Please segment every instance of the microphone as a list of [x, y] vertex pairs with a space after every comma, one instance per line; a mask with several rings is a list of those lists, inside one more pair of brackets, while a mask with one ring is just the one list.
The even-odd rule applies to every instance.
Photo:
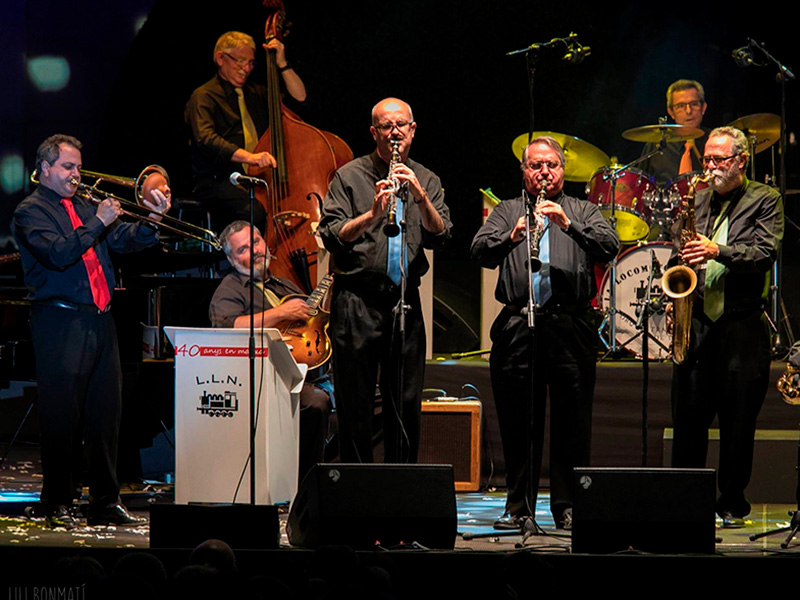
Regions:
[[752, 50], [754, 43], [752, 39], [748, 38], [747, 45], [733, 50], [732, 52], [732, 56], [738, 66], [743, 68], [751, 66], [759, 66], [754, 59], [754, 55]]
[[578, 35], [573, 32], [568, 37], [566, 41], [567, 53], [561, 58], [571, 64], [580, 64], [585, 58], [591, 54], [591, 50], [589, 46], [582, 46], [578, 39]]
[[239, 185], [243, 187], [255, 187], [259, 186], [268, 187], [267, 183], [263, 179], [247, 176], [237, 171], [230, 174], [229, 180], [232, 185]]

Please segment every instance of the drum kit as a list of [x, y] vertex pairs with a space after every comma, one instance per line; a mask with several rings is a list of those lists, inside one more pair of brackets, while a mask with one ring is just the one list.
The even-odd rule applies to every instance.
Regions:
[[[563, 146], [566, 162], [564, 180], [574, 182], [586, 182], [586, 195], [589, 202], [598, 205], [600, 211], [616, 230], [622, 246], [618, 257], [604, 269], [597, 270], [598, 290], [597, 305], [604, 317], [600, 330], [601, 338], [610, 354], [620, 348], [641, 359], [645, 345], [650, 360], [665, 360], [670, 357], [671, 334], [667, 331], [667, 320], [663, 310], [655, 310], [649, 317], [647, 344], [643, 339], [640, 314], [644, 305], [662, 296], [660, 272], [665, 267], [673, 248], [670, 230], [677, 216], [682, 196], [688, 193], [689, 182], [696, 173], [686, 173], [660, 185], [653, 176], [633, 166], [653, 155], [647, 155], [627, 165], [613, 164], [609, 156], [588, 142], [562, 133], [543, 131], [532, 133], [533, 137], [551, 136]], [[751, 156], [768, 148], [779, 139], [780, 117], [772, 114], [760, 113], [738, 119], [729, 125], [742, 130], [750, 140]], [[661, 123], [626, 130], [622, 135], [628, 140], [657, 145], [670, 142], [684, 142], [702, 137], [705, 132], [697, 128]], [[514, 140], [512, 150], [520, 161], [529, 137], [525, 133]]]

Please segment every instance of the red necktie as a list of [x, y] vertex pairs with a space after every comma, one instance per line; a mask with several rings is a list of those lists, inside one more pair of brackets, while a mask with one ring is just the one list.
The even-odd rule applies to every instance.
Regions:
[[[111, 299], [109, 287], [99, 260], [93, 247], [90, 247], [83, 253], [82, 258], [86, 267], [94, 302], [100, 311], [104, 311]], [[74, 230], [83, 225], [81, 220], [75, 210], [72, 200], [67, 198], [62, 198], [61, 203], [65, 208]]]
[[692, 161], [692, 153], [695, 145], [693, 140], [690, 140], [685, 143], [684, 153], [682, 154], [679, 166], [679, 176], [687, 173], [692, 172], [693, 168]]

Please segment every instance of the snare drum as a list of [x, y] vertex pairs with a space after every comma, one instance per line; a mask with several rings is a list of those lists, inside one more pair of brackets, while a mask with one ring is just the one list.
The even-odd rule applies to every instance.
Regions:
[[[631, 243], [643, 239], [648, 235], [650, 230], [644, 196], [652, 193], [657, 188], [654, 179], [649, 175], [635, 168], [631, 168], [619, 173], [615, 190], [615, 202], [616, 230], [621, 243]], [[610, 221], [611, 215], [611, 187], [610, 180], [604, 180], [604, 175], [609, 172], [606, 167], [595, 172], [587, 187], [587, 196], [589, 201], [599, 206], [602, 214]]]
[[[616, 301], [615, 336], [617, 343], [640, 359], [642, 354], [642, 332], [636, 328], [639, 307], [637, 293], [642, 294], [650, 273], [651, 260], [650, 251], [653, 250], [663, 272], [666, 266], [672, 251], [672, 243], [654, 242], [632, 248], [623, 253], [617, 260], [615, 297]], [[648, 357], [653, 360], [664, 360], [668, 358], [671, 336], [667, 331], [666, 318], [665, 314], [652, 314], [649, 320]], [[611, 270], [609, 266], [601, 287], [601, 302], [604, 310], [610, 310], [610, 280]], [[658, 297], [662, 294], [661, 281], [658, 277], [652, 282], [651, 297]]]

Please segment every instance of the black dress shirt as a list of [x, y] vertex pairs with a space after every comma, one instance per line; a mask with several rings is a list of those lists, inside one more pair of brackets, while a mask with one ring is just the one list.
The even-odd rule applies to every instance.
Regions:
[[[560, 204], [571, 223], [566, 232], [550, 222], [549, 228], [549, 258], [552, 295], [546, 306], [557, 304], [577, 306], [588, 305], [597, 292], [593, 266], [594, 262], [607, 262], [615, 256], [619, 247], [619, 241], [615, 231], [603, 217], [597, 205], [561, 194], [552, 200]], [[501, 267], [494, 297], [501, 303], [517, 307], [526, 306], [528, 298], [528, 274], [527, 267], [528, 253], [525, 240], [513, 242], [510, 236], [512, 230], [524, 212], [523, 198], [502, 201], [495, 209], [473, 239], [470, 253], [472, 258], [484, 268]]]
[[[194, 91], [185, 108], [185, 120], [191, 131], [192, 145], [192, 170], [195, 178], [210, 176], [227, 179], [232, 169], [240, 166], [231, 164], [231, 158], [235, 151], [245, 146], [244, 135], [236, 90], [233, 85], [217, 75], [208, 82]], [[269, 121], [266, 87], [248, 82], [242, 89], [249, 114], [252, 118], [259, 137], [267, 130]]]
[[[639, 168], [654, 177], [657, 183], [662, 184], [675, 180], [679, 175], [680, 162], [685, 150], [685, 142], [672, 142], [666, 144], [663, 154], [658, 154], [640, 164]], [[702, 163], [698, 156], [703, 157], [704, 147], [708, 134], [708, 130], [704, 129], [704, 136], [694, 140], [698, 153], [692, 152], [692, 171], [700, 172], [704, 170]], [[642, 156], [657, 148], [657, 144], [647, 143], [644, 148]]]
[[86, 267], [82, 259], [83, 252], [93, 246], [111, 291], [115, 288], [115, 274], [109, 251], [122, 253], [137, 251], [157, 243], [157, 232], [146, 223], [130, 224], [116, 221], [107, 228], [96, 215], [96, 206], [84, 200], [72, 197], [75, 210], [84, 225], [74, 230], [65, 208], [61, 204], [61, 195], [40, 184], [33, 194], [20, 203], [14, 213], [13, 227], [20, 251], [25, 283], [29, 291], [29, 298], [32, 302], [56, 299], [78, 304], [94, 305]]
[[[769, 186], [756, 182], [745, 180], [744, 184], [726, 197], [722, 197], [709, 188], [699, 191], [696, 196], [696, 227], [698, 232], [711, 238], [716, 219], [720, 212], [723, 200], [731, 200], [727, 210], [728, 220], [727, 243], [719, 245], [720, 251], [716, 260], [727, 268], [725, 275], [725, 312], [759, 308], [767, 296], [769, 272], [778, 255], [784, 229], [783, 203], [779, 193]], [[696, 295], [702, 299], [704, 278], [700, 276]]]
[[[392, 285], [387, 275], [388, 237], [382, 232], [388, 215], [370, 226], [362, 236], [352, 242], [344, 242], [339, 237], [340, 230], [346, 223], [371, 209], [375, 193], [375, 183], [387, 177], [389, 165], [374, 153], [354, 160], [337, 171], [324, 201], [319, 230], [325, 246], [332, 255], [333, 270], [337, 274], [336, 285], [344, 285], [345, 280], [357, 281], [378, 288]], [[438, 176], [415, 161], [409, 159], [406, 163], [414, 172], [444, 224], [443, 232], [434, 234], [424, 229], [419, 208], [410, 194], [405, 205], [407, 211], [404, 217], [407, 227], [409, 285], [418, 286], [422, 275], [427, 272], [429, 265], [423, 249], [441, 246], [450, 236], [451, 224], [448, 207], [444, 204], [444, 193]]]

